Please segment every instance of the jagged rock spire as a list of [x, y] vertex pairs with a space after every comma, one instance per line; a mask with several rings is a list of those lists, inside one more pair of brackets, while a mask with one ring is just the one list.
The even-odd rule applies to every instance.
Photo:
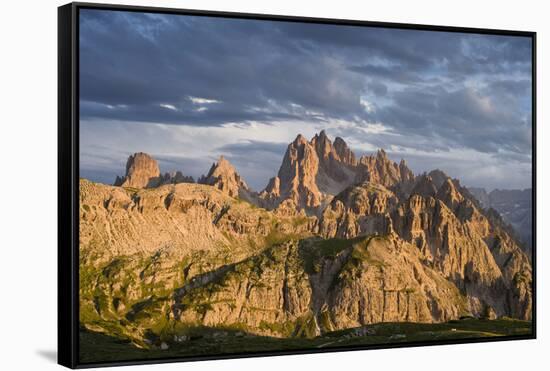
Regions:
[[436, 193], [437, 193], [437, 189], [431, 177], [425, 173], [420, 175], [417, 180], [415, 185], [411, 193], [411, 194], [415, 194], [420, 195], [424, 197], [435, 197]]
[[323, 129], [308, 142], [303, 135], [298, 134], [294, 141], [289, 144], [276, 179], [270, 180], [270, 183], [262, 193], [260, 197], [273, 201], [275, 196], [274, 187], [276, 181], [278, 185], [279, 202], [285, 199], [292, 199], [301, 208], [309, 208], [319, 206], [324, 198], [336, 195], [350, 185], [367, 181], [380, 184], [388, 187], [400, 182], [408, 182], [414, 180], [414, 175], [403, 160], [399, 165], [389, 159], [383, 149], [378, 150], [376, 154], [371, 156], [363, 156], [358, 160], [343, 138], [337, 136], [333, 143]]
[[142, 188], [151, 188], [160, 186], [166, 184], [189, 183], [195, 182], [191, 176], [186, 176], [180, 171], [169, 173], [161, 174], [158, 163], [153, 157], [146, 153], [139, 152], [129, 156], [126, 166], [126, 172], [124, 177], [117, 176], [114, 185], [117, 186], [128, 187], [141, 189]]
[[346, 142], [340, 137], [336, 137], [334, 141], [334, 148], [341, 162], [351, 166], [356, 166], [357, 162], [354, 154], [348, 146]]
[[217, 162], [213, 163], [207, 175], [200, 178], [198, 183], [210, 185], [215, 187], [232, 197], [238, 197], [241, 191], [248, 191], [248, 186], [238, 173], [232, 164], [221, 154]]
[[157, 187], [160, 183], [160, 170], [157, 161], [147, 154], [142, 152], [139, 152], [129, 156], [126, 165], [126, 172], [124, 177], [117, 177], [115, 181], [114, 185], [118, 186], [138, 188]]

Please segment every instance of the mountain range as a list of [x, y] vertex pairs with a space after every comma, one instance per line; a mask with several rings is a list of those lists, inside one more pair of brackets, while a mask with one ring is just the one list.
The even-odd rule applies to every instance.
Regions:
[[532, 222], [532, 188], [520, 190], [503, 190], [495, 189], [488, 193], [484, 188], [468, 188], [471, 193], [477, 198], [482, 206], [487, 209], [491, 208], [498, 212], [506, 223], [510, 224], [519, 239], [526, 248], [527, 255], [531, 255], [532, 251], [532, 235], [533, 231]]
[[125, 175], [117, 178], [113, 186], [80, 179], [80, 318], [83, 328], [131, 340], [135, 345], [146, 348], [182, 341], [198, 326], [238, 329], [244, 333], [283, 338], [314, 338], [330, 332], [388, 322], [441, 323], [465, 317], [486, 318], [509, 317], [532, 320], [532, 271], [529, 246], [522, 244], [511, 226], [480, 197], [477, 190], [468, 189], [438, 169], [415, 176], [404, 160], [393, 162], [382, 149], [373, 155], [357, 157], [341, 137], [331, 141], [323, 130], [309, 140], [300, 134], [287, 148], [278, 172], [259, 193], [251, 190], [232, 164], [222, 155], [196, 183], [182, 172], [161, 175], [157, 161], [143, 152], [129, 156]]

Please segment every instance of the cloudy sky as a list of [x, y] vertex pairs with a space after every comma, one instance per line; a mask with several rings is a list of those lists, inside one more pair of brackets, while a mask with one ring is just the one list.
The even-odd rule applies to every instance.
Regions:
[[196, 178], [206, 172], [220, 154], [225, 155], [254, 189], [262, 189], [279, 168], [287, 145], [300, 132], [308, 138], [324, 128], [330, 137], [341, 136], [357, 154], [369, 154], [382, 147], [394, 161], [404, 157], [415, 173], [440, 168], [466, 185], [505, 189], [531, 187], [531, 42], [529, 38], [439, 32], [231, 19], [92, 10], [80, 10], [80, 126], [81, 177], [112, 184], [117, 174], [123, 174], [127, 157], [134, 152], [145, 151], [158, 159], [163, 172], [177, 170]]

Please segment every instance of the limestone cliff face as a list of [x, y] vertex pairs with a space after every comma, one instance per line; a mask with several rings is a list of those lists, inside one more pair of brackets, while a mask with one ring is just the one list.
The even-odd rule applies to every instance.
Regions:
[[411, 245], [385, 238], [377, 237], [356, 240], [342, 246], [336, 251], [329, 249], [329, 245], [317, 239], [310, 239], [299, 242], [290, 241], [271, 248], [260, 254], [233, 265], [225, 267], [217, 274], [204, 279], [201, 286], [187, 285], [175, 291], [172, 315], [175, 321], [186, 323], [201, 322], [208, 326], [215, 326], [221, 323], [231, 326], [241, 326], [252, 332], [274, 336], [317, 336], [326, 332], [385, 321], [437, 322], [452, 319], [467, 313], [467, 302], [458, 289], [435, 271], [422, 265], [418, 259], [418, 251]]
[[114, 185], [117, 186], [141, 189], [144, 188], [152, 188], [166, 184], [189, 183], [193, 183], [194, 179], [190, 176], [184, 176], [182, 172], [178, 171], [170, 173], [161, 174], [157, 161], [149, 155], [143, 152], [139, 152], [129, 156], [126, 166], [126, 173], [124, 177], [117, 176]]
[[355, 245], [348, 258], [338, 274], [338, 283], [328, 296], [328, 308], [333, 328], [338, 329], [380, 322], [443, 322], [469, 313], [466, 299], [454, 285], [444, 278], [439, 272], [420, 263], [419, 251], [413, 246], [393, 238], [375, 237], [368, 241]]
[[324, 130], [313, 137], [310, 143], [315, 149], [319, 162], [319, 168], [315, 180], [321, 192], [325, 194], [336, 195], [353, 181], [355, 175], [352, 170], [354, 162], [354, 155], [341, 138], [338, 138], [338, 147], [332, 144], [331, 140], [327, 136]]
[[348, 146], [346, 142], [340, 137], [336, 137], [334, 141], [334, 149], [337, 155], [341, 162], [352, 167], [357, 165], [357, 163], [355, 155]]
[[[299, 135], [288, 147], [278, 174], [278, 178], [275, 182], [280, 184], [280, 199], [292, 199], [298, 206], [302, 208], [319, 206], [322, 200], [322, 196], [315, 179], [319, 169], [319, 159], [317, 155], [315, 147], [310, 144], [303, 136]], [[272, 192], [272, 189], [268, 189], [267, 192]]]
[[232, 197], [237, 197], [244, 192], [248, 192], [248, 186], [236, 171], [234, 167], [224, 156], [220, 156], [219, 160], [212, 165], [207, 175], [200, 178], [198, 182], [199, 183], [213, 186]]
[[500, 268], [507, 286], [506, 298], [509, 309], [509, 313], [514, 317], [526, 319], [531, 319], [532, 311], [532, 269], [529, 258], [508, 234], [501, 229], [497, 228], [486, 239], [487, 244]]
[[202, 285], [196, 287], [192, 284], [176, 289], [171, 306], [173, 310], [171, 314], [175, 321], [185, 323], [202, 323], [207, 326], [217, 326], [221, 324], [228, 326], [240, 325], [256, 333], [279, 336], [283, 335], [276, 328], [284, 328], [283, 324], [295, 321], [309, 312], [312, 291], [307, 273], [302, 269], [297, 243], [287, 242], [238, 263], [222, 267], [212, 278], [205, 278]]
[[400, 183], [406, 188], [410, 187], [409, 183], [413, 182], [414, 175], [403, 160], [399, 165], [388, 159], [384, 151], [379, 151], [376, 156], [363, 156], [358, 160], [353, 152], [342, 138], [338, 137], [332, 142], [323, 130], [309, 141], [300, 134], [288, 147], [277, 177], [270, 180], [268, 185], [260, 194], [260, 199], [264, 201], [261, 205], [272, 209], [285, 199], [291, 199], [301, 208], [310, 210], [315, 209], [319, 212], [335, 196], [350, 186], [367, 181], [388, 187]]
[[131, 157], [125, 178], [116, 183], [124, 186], [108, 186], [80, 180], [80, 270], [81, 322], [86, 328], [105, 332], [114, 331], [147, 348], [150, 333], [178, 335], [195, 326], [238, 328], [249, 333], [281, 337], [314, 337], [327, 332], [382, 322], [444, 322], [464, 316], [506, 316], [529, 320], [532, 312], [532, 270], [529, 258], [498, 216], [480, 208], [479, 202], [456, 180], [437, 170], [415, 177], [404, 162], [397, 164], [389, 160], [383, 151], [358, 159], [339, 137], [333, 142], [322, 132], [309, 141], [300, 135], [288, 147], [278, 174], [260, 194], [254, 194], [230, 163], [223, 156], [196, 185], [180, 173], [161, 177], [156, 161], [143, 153]]
[[422, 175], [416, 179], [416, 183], [409, 197], [400, 199], [395, 193], [378, 184], [366, 183], [350, 187], [335, 197], [322, 213], [319, 223], [319, 233], [326, 238], [338, 237], [347, 239], [363, 235], [392, 235], [415, 246], [420, 252], [419, 259], [442, 274], [446, 279], [454, 283], [468, 299], [469, 312], [480, 315], [489, 308], [498, 315], [512, 315], [521, 318], [530, 318], [531, 303], [529, 287], [531, 272], [527, 257], [511, 237], [499, 226], [491, 223], [470, 200], [462, 195], [456, 182], [448, 178], [434, 181], [430, 175]]
[[437, 188], [431, 176], [424, 174], [416, 178], [413, 189], [412, 187], [411, 195], [419, 195], [425, 197], [434, 197], [437, 192]]
[[489, 305], [501, 315], [508, 313], [504, 298], [505, 290], [502, 279], [502, 274], [483, 238], [470, 226], [462, 224], [447, 206], [440, 200], [431, 197], [425, 198], [418, 195], [412, 195], [409, 202], [400, 206], [393, 216], [394, 226], [399, 235], [406, 241], [415, 244], [422, 253], [426, 262], [438, 270], [448, 279], [454, 282], [467, 296], [470, 300], [470, 311], [479, 315], [485, 306]]
[[375, 155], [369, 156], [363, 156], [359, 159], [357, 173], [355, 182], [369, 181], [370, 182], [380, 184], [386, 187], [390, 187], [399, 182], [404, 182], [412, 180], [414, 176], [411, 170], [407, 166], [403, 160], [399, 165], [389, 159], [383, 149], [380, 149]]
[[122, 178], [118, 176], [113, 185], [125, 187], [140, 188], [155, 187], [159, 185], [161, 180], [160, 175], [160, 170], [157, 161], [147, 154], [140, 152], [132, 155], [128, 158], [126, 166], [126, 175]]
[[125, 321], [128, 325], [120, 335], [129, 336], [139, 345], [145, 346], [146, 331], [158, 324], [162, 317], [170, 312], [170, 297], [177, 296], [177, 288], [189, 284], [197, 286], [223, 268], [260, 253], [266, 247], [288, 239], [289, 235], [299, 238], [307, 238], [315, 228], [315, 218], [310, 218], [296, 211], [290, 215], [272, 213], [231, 197], [213, 186], [185, 183], [140, 190], [108, 186], [80, 180], [80, 274], [81, 322], [98, 331], [106, 331], [98, 323]]
[[532, 255], [532, 198], [532, 189], [516, 190], [501, 190], [495, 189], [488, 193], [482, 188], [469, 188], [468, 191], [480, 201], [480, 206], [484, 208], [494, 216], [501, 219], [499, 223], [505, 227], [509, 233], [513, 232], [516, 236], [516, 240], [521, 240], [523, 249], [528, 256]]
[[162, 176], [161, 181], [161, 185], [168, 184], [191, 183], [195, 182], [192, 176], [186, 176], [180, 171], [176, 171], [174, 172], [166, 173]]
[[281, 202], [281, 186], [280, 179], [277, 175], [276, 177], [270, 178], [268, 184], [264, 190], [260, 192], [257, 198], [256, 198], [259, 205], [268, 209], [273, 209], [277, 207]]
[[80, 247], [84, 257], [90, 253], [94, 263], [136, 254], [153, 254], [161, 248], [180, 256], [199, 251], [215, 251], [235, 245], [240, 248], [231, 252], [238, 258], [241, 250], [249, 253], [250, 246], [262, 246], [267, 238], [276, 239], [278, 235], [292, 231], [299, 234], [309, 234], [315, 220], [297, 212], [287, 216], [280, 214], [276, 216], [271, 213], [245, 202], [241, 202], [212, 186], [184, 183], [173, 185], [166, 185], [152, 189], [132, 190], [98, 184], [81, 179], [80, 186]]
[[396, 196], [382, 185], [367, 182], [355, 186], [351, 186], [335, 197], [323, 212], [320, 221], [319, 233], [326, 238], [331, 238], [335, 237], [344, 238], [351, 238], [361, 235], [368, 235], [378, 233], [383, 234], [387, 234], [391, 233], [393, 229], [390, 217], [390, 213], [398, 205], [398, 200]]
[[[436, 224], [431, 227], [434, 232], [430, 232], [430, 225], [417, 230], [409, 229], [409, 233], [417, 238], [419, 246], [430, 246], [430, 251], [425, 255], [439, 266], [446, 276], [454, 280], [461, 289], [468, 293], [472, 310], [490, 306], [499, 315], [505, 314], [520, 318], [530, 319], [530, 310], [515, 308], [510, 303], [520, 303], [521, 308], [530, 308], [530, 296], [527, 289], [520, 289], [522, 300], [511, 299], [511, 295], [519, 288], [512, 276], [527, 277], [524, 282], [530, 282], [531, 268], [526, 262], [527, 258], [515, 241], [499, 226], [491, 223], [477, 208], [472, 201], [458, 191], [456, 182], [447, 179], [438, 190], [435, 200], [437, 209], [441, 210], [438, 218], [431, 214], [423, 218]], [[505, 249], [506, 260], [499, 254]], [[502, 245], [496, 241], [507, 240]]]

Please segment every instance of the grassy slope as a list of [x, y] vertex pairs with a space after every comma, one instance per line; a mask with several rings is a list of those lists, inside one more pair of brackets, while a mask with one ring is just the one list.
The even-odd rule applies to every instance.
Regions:
[[171, 343], [169, 349], [163, 350], [157, 348], [147, 350], [136, 348], [129, 341], [83, 330], [80, 335], [81, 359], [83, 363], [132, 360], [224, 354], [316, 348], [335, 348], [348, 346], [402, 343], [422, 341], [431, 341], [436, 342], [442, 340], [505, 336], [510, 335], [527, 335], [532, 333], [531, 322], [508, 319], [486, 320], [469, 319], [439, 324], [398, 323], [383, 323], [367, 326], [374, 331], [373, 335], [352, 337], [353, 329], [334, 332], [312, 339], [304, 339], [292, 338], [286, 339], [256, 336], [237, 336], [238, 331], [224, 330], [224, 336], [214, 336], [219, 330], [206, 328], [202, 329], [197, 329], [196, 334], [192, 339], [182, 343]]

